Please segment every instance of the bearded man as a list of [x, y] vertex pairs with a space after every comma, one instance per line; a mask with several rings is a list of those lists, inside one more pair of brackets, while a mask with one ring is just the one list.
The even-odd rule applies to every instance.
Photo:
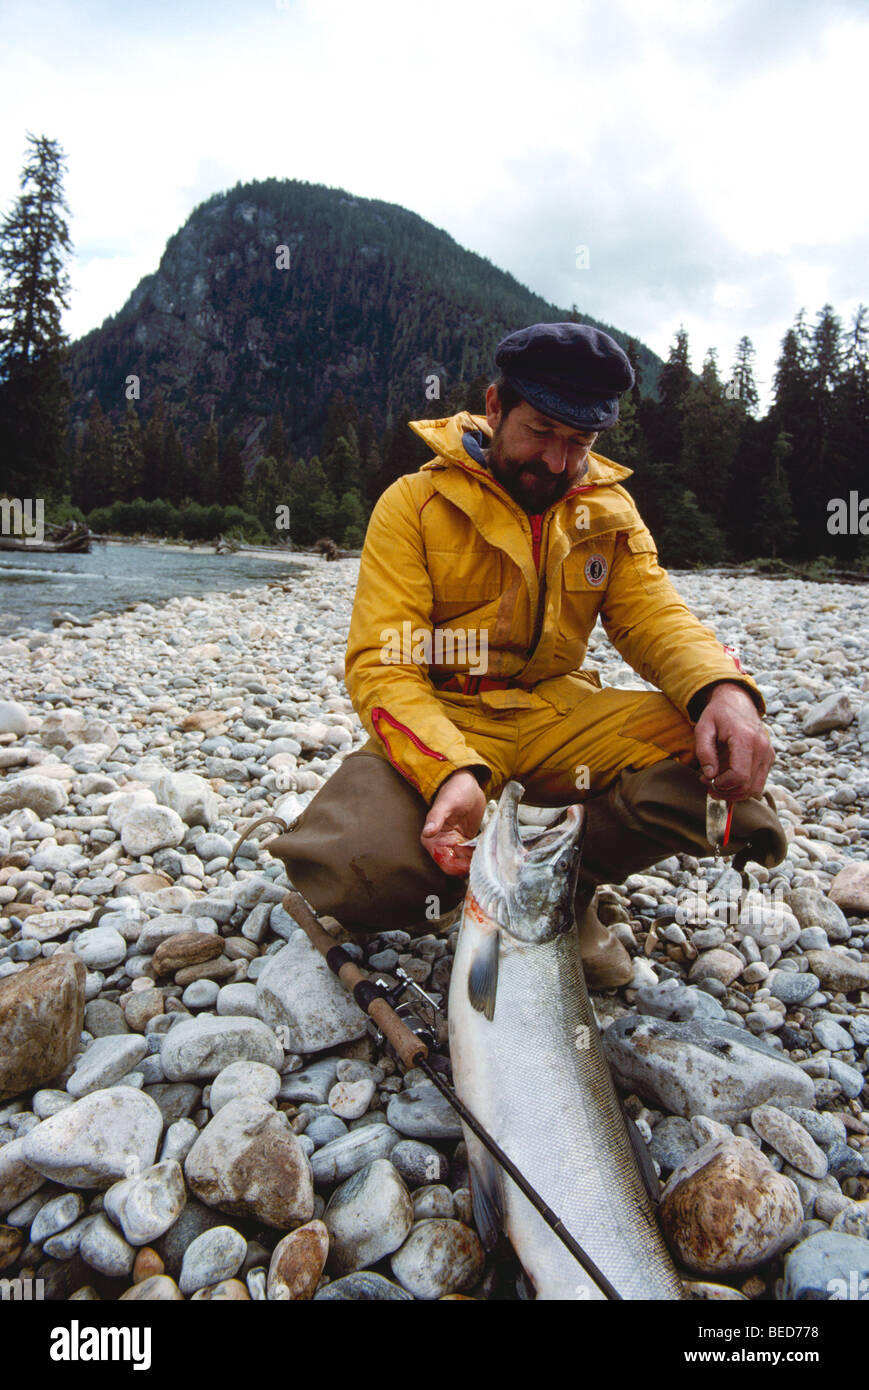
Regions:
[[[623, 484], [631, 472], [596, 449], [597, 440], [618, 418], [618, 396], [634, 384], [632, 366], [612, 337], [586, 324], [535, 324], [503, 338], [494, 357], [500, 374], [487, 391], [485, 417], [468, 414], [410, 424], [432, 449], [432, 460], [388, 487], [374, 508], [365, 539], [347, 649], [346, 685], [370, 741], [345, 761], [287, 833], [267, 846], [284, 860], [291, 880], [319, 912], [332, 914], [353, 931], [432, 930], [425, 918], [448, 912], [463, 896], [471, 849], [487, 803], [512, 778], [524, 784], [526, 803], [547, 807], [584, 802], [587, 825], [576, 903], [581, 953], [590, 989], [625, 985], [633, 974], [629, 954], [595, 912], [594, 890], [679, 852], [706, 855], [706, 793], [733, 804], [729, 851], [771, 867], [785, 856], [787, 842], [764, 785], [775, 755], [762, 722], [765, 704], [756, 684], [689, 610], [658, 562], [655, 543]], [[585, 661], [589, 638], [598, 618], [615, 649], [656, 691], [607, 689]]]

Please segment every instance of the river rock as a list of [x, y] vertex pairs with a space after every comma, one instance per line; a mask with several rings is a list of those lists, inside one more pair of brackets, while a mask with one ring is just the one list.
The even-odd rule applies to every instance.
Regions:
[[206, 1204], [235, 1215], [252, 1216], [270, 1226], [287, 1231], [310, 1220], [314, 1212], [314, 1197], [310, 1165], [285, 1115], [259, 1099], [234, 1099], [223, 1106], [202, 1132], [185, 1160], [184, 1169], [191, 1191]]
[[41, 943], [55, 941], [68, 934], [72, 930], [86, 927], [91, 920], [92, 911], [62, 911], [38, 912], [28, 915], [22, 930], [22, 937], [27, 940], [35, 940]]
[[785, 1260], [783, 1285], [781, 1297], [787, 1301], [816, 1300], [862, 1300], [869, 1291], [869, 1241], [853, 1235], [829, 1231], [814, 1233], [790, 1251]]
[[846, 728], [854, 720], [854, 710], [846, 692], [834, 692], [808, 710], [803, 721], [803, 731], [806, 736], [812, 737], [832, 730]]
[[223, 1224], [205, 1232], [192, 1241], [184, 1256], [178, 1285], [183, 1295], [189, 1294], [235, 1275], [243, 1263], [247, 1247], [246, 1239], [234, 1228]]
[[865, 916], [869, 915], [869, 864], [865, 860], [850, 863], [836, 874], [829, 891], [830, 902], [839, 907], [842, 911]]
[[803, 887], [786, 893], [785, 900], [797, 918], [802, 929], [819, 927], [825, 931], [829, 942], [844, 942], [850, 938], [851, 929], [844, 914], [838, 905], [819, 890], [808, 887]]
[[325, 1144], [312, 1155], [310, 1160], [314, 1181], [319, 1184], [342, 1181], [376, 1159], [387, 1158], [402, 1136], [388, 1123], [366, 1125], [352, 1130]]
[[818, 977], [822, 985], [838, 992], [849, 994], [859, 990], [869, 990], [869, 963], [856, 961], [841, 952], [831, 950], [811, 950], [806, 953], [810, 970]]
[[155, 1275], [133, 1285], [120, 1295], [120, 1301], [183, 1301], [183, 1296], [174, 1279], [166, 1275]]
[[727, 987], [737, 979], [745, 967], [744, 961], [736, 954], [722, 948], [714, 948], [700, 953], [690, 969], [688, 977], [692, 984], [709, 978], [717, 979]]
[[222, 953], [223, 941], [221, 937], [198, 931], [190, 931], [173, 934], [159, 944], [154, 952], [152, 959], [152, 966], [155, 976], [167, 974], [194, 964], [198, 964], [214, 959]]
[[127, 1178], [109, 1188], [104, 1199], [105, 1212], [122, 1230], [127, 1241], [134, 1246], [145, 1245], [165, 1233], [178, 1218], [185, 1205], [186, 1193], [181, 1167], [176, 1160], [168, 1160], [155, 1164], [138, 1175]]
[[326, 1208], [323, 1219], [330, 1239], [329, 1268], [340, 1276], [376, 1263], [396, 1250], [403, 1243], [413, 1224], [413, 1207], [408, 1191], [392, 1164], [387, 1159], [377, 1158], [355, 1173], [335, 1190]]
[[390, 1261], [392, 1271], [399, 1283], [418, 1299], [432, 1300], [467, 1289], [479, 1281], [484, 1269], [484, 1252], [477, 1234], [461, 1222], [451, 1219], [423, 1219], [416, 1224], [407, 1239]]
[[46, 1177], [72, 1187], [105, 1189], [131, 1172], [139, 1172], [153, 1164], [163, 1127], [162, 1115], [154, 1101], [141, 1091], [124, 1085], [89, 1094], [41, 1123], [23, 1138], [22, 1156], [31, 1166]]
[[26, 1135], [0, 1146], [0, 1214], [16, 1207], [39, 1190], [44, 1185], [45, 1177], [30, 1165], [24, 1157], [24, 1143]]
[[135, 1258], [135, 1251], [101, 1211], [96, 1214], [83, 1234], [78, 1247], [81, 1257], [94, 1268], [107, 1276], [118, 1277], [130, 1274]]
[[272, 1255], [268, 1271], [267, 1296], [269, 1300], [305, 1301], [312, 1299], [324, 1270], [329, 1250], [329, 1235], [325, 1224], [319, 1220], [314, 1220], [298, 1228], [278, 1242]]
[[2, 700], [0, 704], [0, 734], [12, 733], [18, 736], [27, 734], [31, 727], [31, 721], [27, 709], [22, 705], [14, 701]]
[[354, 1081], [339, 1081], [331, 1088], [328, 1098], [328, 1106], [340, 1118], [347, 1120], [358, 1118], [366, 1112], [375, 1092], [375, 1083], [367, 1078]]
[[133, 858], [149, 855], [162, 848], [168, 848], [180, 845], [185, 836], [185, 825], [175, 811], [163, 806], [146, 804], [134, 807], [123, 819], [120, 832], [121, 842], [126, 853]]
[[424, 1081], [390, 1097], [387, 1108], [387, 1122], [405, 1136], [421, 1139], [453, 1139], [463, 1137], [460, 1119], [447, 1100], [431, 1082]]
[[810, 972], [799, 973], [794, 971], [773, 970], [767, 978], [766, 985], [773, 997], [778, 999], [790, 1008], [805, 1002], [818, 990], [820, 983], [818, 977]]
[[807, 1131], [790, 1115], [771, 1103], [755, 1107], [751, 1114], [751, 1124], [757, 1134], [792, 1166], [811, 1178], [820, 1179], [826, 1175], [828, 1166], [826, 1157]]
[[255, 1062], [241, 1061], [230, 1064], [221, 1070], [212, 1082], [209, 1103], [213, 1115], [230, 1101], [241, 1098], [258, 1099], [268, 1102], [275, 1100], [281, 1088], [281, 1075], [275, 1068]]
[[109, 970], [123, 962], [127, 956], [128, 944], [117, 930], [110, 925], [100, 925], [80, 932], [73, 944], [75, 954], [89, 970], [102, 971]]
[[421, 1141], [405, 1139], [396, 1144], [389, 1153], [390, 1160], [406, 1183], [413, 1188], [424, 1184], [440, 1182], [449, 1175], [449, 1161], [435, 1148]]
[[31, 809], [40, 819], [44, 819], [61, 811], [67, 802], [68, 796], [63, 784], [54, 778], [41, 775], [23, 775], [0, 782], [0, 816], [25, 808]]
[[67, 1091], [73, 1098], [80, 1098], [90, 1093], [111, 1085], [133, 1070], [138, 1062], [147, 1055], [148, 1045], [143, 1037], [127, 1033], [101, 1037], [94, 1040], [79, 1059], [74, 1070], [67, 1083]]
[[187, 826], [201, 825], [208, 829], [220, 816], [220, 800], [208, 782], [200, 776], [187, 772], [164, 773], [153, 785], [153, 791], [159, 804], [174, 811]]
[[658, 1212], [663, 1233], [678, 1262], [696, 1273], [742, 1273], [773, 1257], [794, 1242], [803, 1222], [803, 1208], [796, 1184], [776, 1171], [764, 1156], [748, 1140], [732, 1137], [707, 1142], [673, 1173], [662, 1194]]
[[24, 970], [0, 980], [0, 1101], [45, 1084], [63, 1072], [80, 1045], [80, 1035], [84, 1025], [86, 970], [80, 961], [65, 953], [30, 965]]
[[319, 1290], [314, 1296], [314, 1301], [412, 1301], [412, 1295], [402, 1288], [376, 1273], [365, 1269], [333, 1281]]
[[35, 1244], [39, 1244], [69, 1227], [82, 1216], [84, 1209], [83, 1199], [79, 1193], [65, 1193], [48, 1201], [38, 1211], [30, 1227], [30, 1241]]
[[314, 1052], [362, 1037], [367, 1031], [367, 1018], [350, 994], [331, 972], [325, 960], [302, 932], [298, 933], [270, 959], [257, 980], [257, 994], [261, 1017], [272, 1027], [286, 1029], [284, 1045], [289, 1051]]
[[719, 1001], [703, 990], [680, 983], [674, 979], [668, 979], [652, 985], [646, 985], [637, 990], [636, 1007], [638, 1012], [652, 1016], [681, 1021], [702, 1017], [709, 1017], [725, 1020], [725, 1012]]
[[194, 1239], [205, 1231], [225, 1223], [220, 1213], [211, 1209], [190, 1196], [185, 1206], [177, 1220], [164, 1235], [155, 1241], [155, 1248], [159, 1256], [164, 1262], [166, 1272], [176, 1280], [179, 1276], [185, 1252]]
[[618, 1085], [639, 1095], [675, 1115], [704, 1115], [728, 1124], [747, 1118], [753, 1107], [773, 1098], [811, 1106], [815, 1094], [811, 1079], [792, 1063], [742, 1029], [712, 1020], [680, 1023], [627, 1014], [610, 1025], [602, 1035], [603, 1048]]
[[324, 1104], [337, 1076], [338, 1057], [327, 1057], [318, 1060], [299, 1070], [288, 1074], [283, 1077], [279, 1094], [281, 1099], [299, 1104], [309, 1102]]
[[176, 1025], [166, 1034], [162, 1044], [161, 1057], [165, 1075], [171, 1081], [214, 1078], [229, 1064], [238, 1061], [255, 1061], [279, 1070], [283, 1062], [283, 1050], [271, 1030], [258, 1018], [200, 1016]]

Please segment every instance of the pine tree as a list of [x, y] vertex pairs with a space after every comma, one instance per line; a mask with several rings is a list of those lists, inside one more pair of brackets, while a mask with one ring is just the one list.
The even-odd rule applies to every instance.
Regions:
[[725, 395], [740, 402], [746, 413], [755, 416], [758, 407], [759, 399], [754, 374], [755, 349], [750, 337], [744, 335], [738, 343], [730, 381], [725, 387]]
[[697, 499], [700, 507], [717, 521], [723, 515], [738, 441], [740, 414], [726, 397], [717, 370], [716, 353], [710, 349], [704, 362], [699, 379], [692, 382], [682, 399], [682, 435], [683, 441], [679, 475]]
[[132, 403], [128, 403], [124, 418], [114, 436], [114, 453], [115, 465], [111, 500], [131, 501], [143, 495], [144, 473], [144, 443], [138, 414]]
[[168, 480], [164, 472], [165, 460], [165, 439], [166, 417], [162, 392], [158, 389], [155, 394], [151, 416], [144, 430], [142, 440], [142, 478], [140, 495], [149, 500], [166, 497]]
[[335, 528], [338, 533], [342, 545], [354, 549], [362, 547], [366, 526], [366, 514], [362, 500], [357, 491], [348, 490], [343, 493], [338, 504], [335, 520]]
[[20, 178], [22, 193], [0, 227], [0, 452], [6, 471], [0, 483], [14, 494], [44, 492], [56, 497], [63, 485], [66, 456], [65, 431], [70, 392], [62, 373], [68, 339], [61, 328], [61, 310], [68, 307], [69, 281], [64, 265], [71, 250], [62, 185], [65, 160], [58, 142], [28, 134], [29, 154]]
[[240, 443], [236, 432], [232, 431], [224, 443], [219, 462], [219, 494], [217, 500], [223, 505], [239, 505], [245, 482], [245, 472]]
[[197, 469], [194, 484], [196, 499], [206, 505], [217, 503], [218, 480], [219, 437], [217, 422], [212, 417], [201, 438], [198, 451]]
[[84, 512], [89, 512], [98, 507], [106, 507], [116, 500], [115, 452], [111, 422], [103, 413], [97, 399], [93, 401], [74, 461], [73, 470], [74, 499]]

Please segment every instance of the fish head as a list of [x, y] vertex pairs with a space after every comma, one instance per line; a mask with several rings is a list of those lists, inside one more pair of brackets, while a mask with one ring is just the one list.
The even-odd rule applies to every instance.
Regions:
[[569, 806], [561, 819], [552, 826], [520, 833], [517, 810], [525, 789], [517, 782], [507, 782], [496, 808], [478, 839], [470, 865], [469, 890], [483, 911], [504, 931], [521, 942], [542, 944], [571, 929], [575, 922], [574, 901], [585, 826], [585, 811], [580, 805]]

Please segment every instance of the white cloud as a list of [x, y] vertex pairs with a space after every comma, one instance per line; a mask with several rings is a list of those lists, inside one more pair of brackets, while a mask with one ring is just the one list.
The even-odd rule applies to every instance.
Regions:
[[[756, 340], [759, 374], [769, 380], [779, 342], [801, 304], [813, 313], [828, 296], [845, 313], [864, 297], [869, 190], [862, 176], [863, 94], [869, 24], [864, 7], [855, 1], [727, 0], [687, 7], [682, 0], [447, 0], [407, 5], [406, 0], [289, 0], [195, 0], [180, 7], [160, 1], [132, 9], [88, 0], [9, 0], [5, 6], [0, 115], [7, 138], [0, 156], [0, 206], [15, 198], [26, 129], [58, 138], [67, 153], [75, 296], [65, 326], [76, 337], [118, 308], [198, 202], [240, 180], [283, 176], [333, 185], [410, 207], [547, 297], [636, 333], [664, 355], [680, 321], [690, 330], [695, 362], [714, 344], [724, 368], [745, 331]], [[590, 248], [590, 268], [577, 270], [575, 247]]]

